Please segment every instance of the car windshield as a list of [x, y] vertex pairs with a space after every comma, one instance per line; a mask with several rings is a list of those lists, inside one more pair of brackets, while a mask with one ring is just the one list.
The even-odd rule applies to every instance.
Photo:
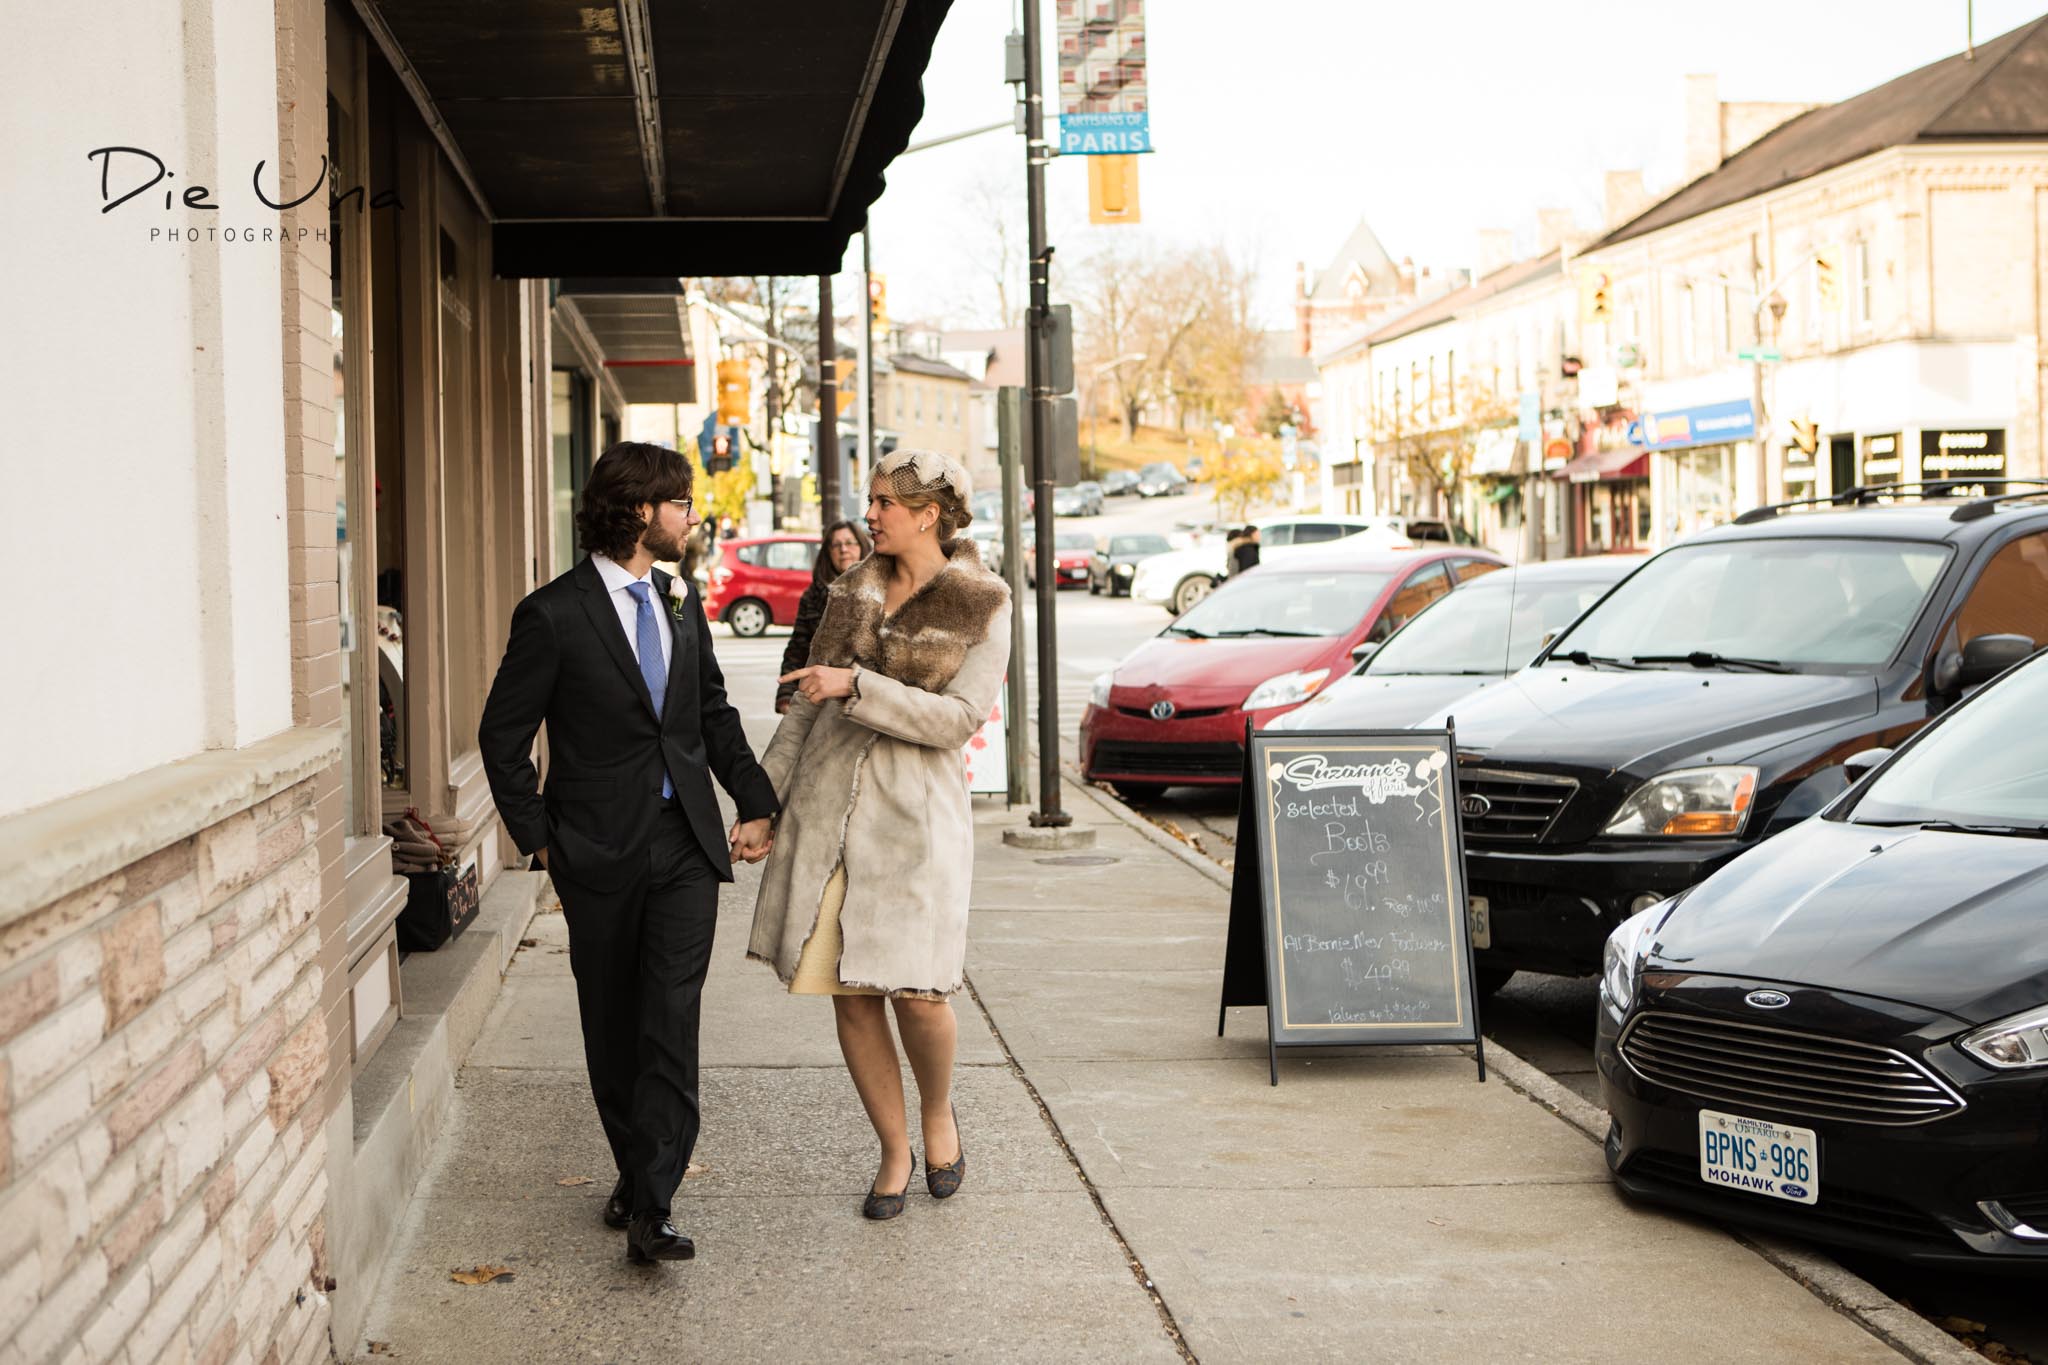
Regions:
[[1908, 630], [1944, 562], [1945, 547], [1925, 543], [1827, 538], [1788, 540], [1734, 540], [1679, 546], [1649, 561], [1556, 643], [1550, 660], [1577, 654], [1622, 661], [1696, 656], [1823, 667], [1873, 668], [1889, 659]]
[[1200, 602], [1168, 628], [1169, 633], [1215, 637], [1261, 635], [1302, 636], [1332, 636], [1357, 627], [1392, 576], [1385, 573], [1335, 572], [1323, 574], [1256, 574], [1232, 580]]
[[1135, 555], [1167, 552], [1172, 548], [1169, 541], [1162, 535], [1132, 535], [1112, 537], [1108, 551], [1112, 555]]
[[1515, 583], [1512, 571], [1487, 575], [1440, 599], [1395, 635], [1361, 670], [1373, 675], [1416, 674], [1504, 673], [1524, 666], [1549, 636], [1572, 622], [1612, 585], [1605, 581], [1574, 581], [1544, 578]]
[[2036, 661], [1979, 695], [1868, 783], [1849, 816], [1858, 823], [1905, 824], [1944, 822], [2037, 828], [2048, 826], [2048, 729], [2039, 720], [2048, 703], [2048, 667]]
[[1160, 462], [1152, 462], [1143, 466], [1141, 473], [1147, 476], [1155, 475], [1171, 477], [1179, 473], [1170, 463]]
[[1061, 532], [1055, 534], [1055, 548], [1062, 550], [1092, 550], [1095, 544], [1093, 536], [1087, 532]]

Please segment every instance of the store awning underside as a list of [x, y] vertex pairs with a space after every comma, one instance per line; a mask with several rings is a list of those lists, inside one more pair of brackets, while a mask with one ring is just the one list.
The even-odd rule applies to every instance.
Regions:
[[775, 5], [712, 4], [707, 0], [630, 0], [579, 6], [552, 0], [356, 0], [356, 7], [493, 224], [494, 268], [501, 277], [548, 277], [592, 272], [646, 276], [823, 273], [834, 269], [923, 111], [921, 79], [949, 0], [797, 0]]
[[627, 403], [684, 403], [696, 401], [694, 357], [690, 353], [680, 280], [672, 278], [647, 280], [586, 278], [563, 278], [557, 292], [557, 304], [566, 302], [599, 348], [603, 368], [617, 383]]
[[1590, 482], [1612, 479], [1648, 477], [1647, 452], [1641, 448], [1630, 446], [1596, 451], [1576, 457], [1554, 472], [1555, 476], [1573, 482]]

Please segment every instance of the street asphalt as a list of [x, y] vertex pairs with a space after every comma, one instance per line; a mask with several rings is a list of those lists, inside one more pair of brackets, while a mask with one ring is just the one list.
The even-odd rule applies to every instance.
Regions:
[[[1287, 1054], [1278, 1088], [1267, 1085], [1262, 1012], [1234, 1009], [1221, 1039], [1215, 1028], [1227, 891], [1213, 871], [1071, 786], [1066, 798], [1097, 829], [1097, 847], [1079, 855], [1010, 848], [1000, 838], [1024, 813], [978, 798], [976, 868], [957, 1090], [969, 1172], [960, 1196], [939, 1205], [916, 1185], [905, 1217], [873, 1225], [857, 1212], [875, 1167], [875, 1145], [838, 1058], [827, 1004], [792, 998], [743, 952], [757, 870], [726, 891], [704, 1011], [704, 1132], [675, 1217], [699, 1242], [695, 1262], [636, 1268], [598, 1216], [613, 1176], [585, 1085], [561, 915], [537, 915], [460, 1080], [458, 1101], [377, 1296], [359, 1358], [418, 1361], [607, 1360], [1437, 1360], [1477, 1356], [1553, 1361], [1865, 1361], [1895, 1356], [1885, 1342], [1744, 1244], [1708, 1224], [1631, 1207], [1613, 1193], [1595, 1142], [1497, 1075], [1481, 1085], [1464, 1050], [1445, 1048]], [[718, 649], [757, 748], [773, 729], [768, 700], [783, 636], [738, 642], [719, 632]], [[473, 1286], [450, 1277], [483, 1264], [511, 1275]]]

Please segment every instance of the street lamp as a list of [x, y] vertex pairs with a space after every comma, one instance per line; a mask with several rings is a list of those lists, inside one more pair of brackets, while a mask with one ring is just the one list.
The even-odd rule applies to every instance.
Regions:
[[1099, 478], [1099, 412], [1096, 400], [1096, 391], [1100, 376], [1126, 364], [1144, 361], [1147, 357], [1145, 353], [1130, 353], [1091, 368], [1089, 391], [1089, 410], [1091, 423], [1090, 438], [1090, 479]]

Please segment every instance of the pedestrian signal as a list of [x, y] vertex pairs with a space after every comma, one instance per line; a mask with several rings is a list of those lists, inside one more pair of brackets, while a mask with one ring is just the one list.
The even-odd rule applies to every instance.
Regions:
[[742, 425], [748, 422], [750, 406], [750, 368], [745, 360], [721, 360], [717, 366], [717, 405], [719, 422], [727, 424]]
[[1817, 248], [1814, 254], [1816, 292], [1820, 308], [1827, 312], [1838, 311], [1842, 300], [1841, 279], [1841, 247], [1831, 245]]
[[716, 474], [730, 469], [733, 463], [731, 438], [722, 433], [713, 437], [711, 459], [708, 466], [708, 472]]

